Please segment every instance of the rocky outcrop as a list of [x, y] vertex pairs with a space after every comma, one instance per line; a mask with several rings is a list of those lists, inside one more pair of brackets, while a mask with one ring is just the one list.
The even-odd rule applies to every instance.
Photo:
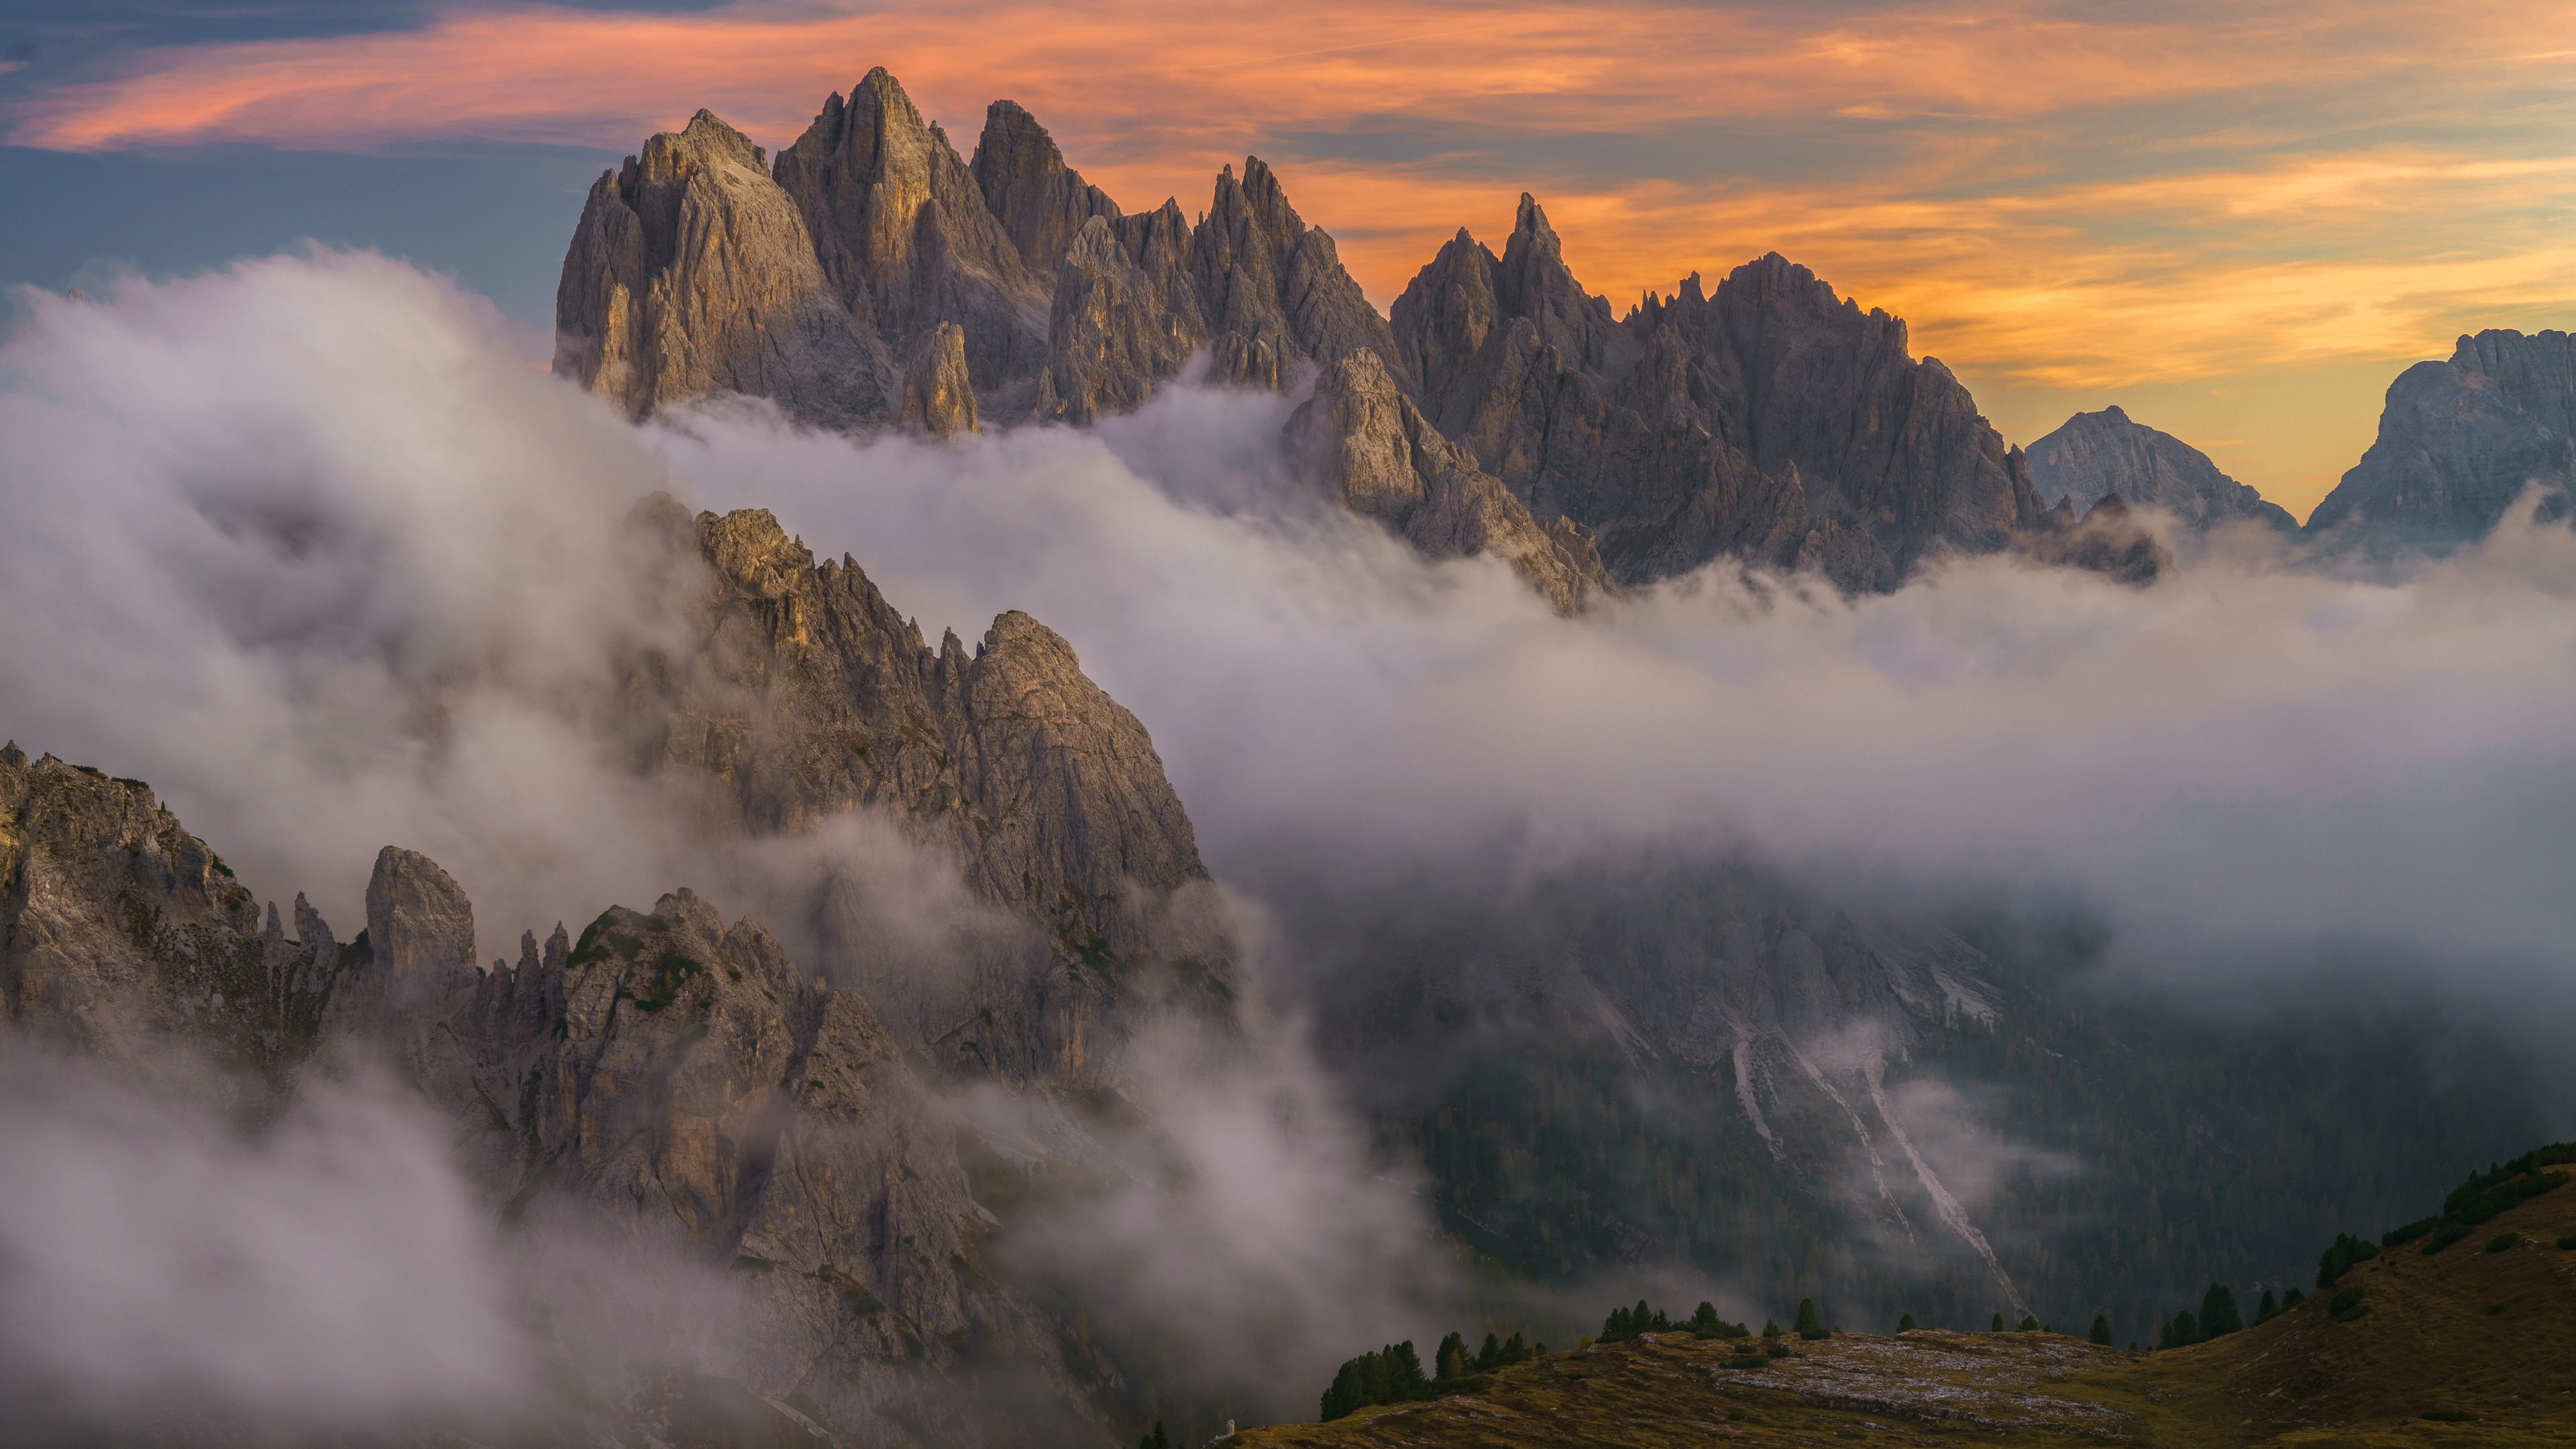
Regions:
[[[1775, 448], [1767, 467], [1756, 456], [1765, 437], [1796, 433], [1796, 424], [1773, 424], [1747, 401], [1747, 363], [1730, 334], [1725, 312], [1699, 295], [1695, 277], [1670, 304], [1654, 302], [1614, 325], [1607, 304], [1577, 286], [1542, 208], [1526, 194], [1500, 260], [1462, 231], [1411, 284], [1392, 312], [1398, 344], [1419, 372], [1425, 409], [1543, 519], [1564, 517], [1596, 530], [1613, 577], [1634, 584], [1683, 572], [1724, 556], [1774, 568], [1816, 570], [1847, 588], [1889, 588], [1926, 543], [1855, 507], [1840, 481], [1849, 461], [1838, 448]], [[1810, 351], [1866, 350], [1868, 339], [1819, 339]], [[1979, 529], [1962, 546], [1993, 547], [1998, 539]], [[1870, 419], [1872, 403], [1850, 397], [1846, 409]], [[1813, 478], [1819, 460], [1833, 470], [1827, 485]]]
[[2569, 489], [2576, 488], [2576, 345], [2565, 332], [2492, 330], [2460, 338], [2450, 360], [2421, 362], [2405, 370], [2390, 386], [2375, 442], [2309, 517], [2308, 533], [2353, 537], [2384, 545], [2441, 547], [2479, 539], [2488, 534], [2529, 485], [2555, 490], [2541, 502], [2541, 519], [2567, 517]]
[[[1050, 317], [1048, 369], [1039, 416], [1080, 425], [1141, 406], [1158, 383], [1177, 374], [1207, 338], [1188, 273], [1188, 233], [1180, 228], [1177, 205], [1116, 228], [1100, 217], [1089, 218], [1063, 254]], [[1261, 384], [1275, 386], [1275, 368]]]
[[881, 67], [870, 71], [845, 99], [834, 93], [803, 135], [776, 158], [772, 176], [801, 210], [824, 272], [848, 313], [866, 323], [898, 354], [906, 354], [939, 323], [952, 323], [964, 330], [969, 371], [996, 398], [1017, 394], [1026, 408], [1046, 359], [1047, 275], [1033, 274], [1017, 243], [987, 205], [983, 189], [938, 127], [926, 121], [895, 79]]
[[971, 384], [962, 328], [942, 321], [919, 341], [907, 365], [900, 418], [906, 427], [941, 437], [980, 431], [977, 404]]
[[2079, 413], [2027, 449], [2032, 489], [2043, 504], [2069, 503], [2080, 513], [2113, 493], [2133, 505], [2161, 509], [2201, 529], [2244, 518], [2289, 533], [2298, 525], [2285, 510], [2262, 499], [2258, 491], [2223, 474], [2206, 455], [2171, 435], [2133, 421], [2115, 405], [2094, 413]]
[[1033, 278], [1050, 279], [1075, 238], [1094, 216], [1115, 224], [1123, 215], [1114, 201], [1068, 166], [1054, 140], [1036, 118], [1015, 102], [1001, 99], [988, 106], [985, 124], [969, 169], [989, 210], [1014, 245]]
[[[457, 1122], [494, 1210], [565, 1208], [737, 1275], [756, 1311], [724, 1371], [765, 1399], [803, 1402], [821, 1421], [862, 1444], [992, 1440], [997, 1427], [962, 1380], [975, 1372], [967, 1349], [999, 1350], [1018, 1362], [1022, 1394], [1011, 1410], [1079, 1436], [1093, 1416], [1057, 1354], [1053, 1329], [980, 1264], [995, 1219], [972, 1199], [948, 1123], [863, 996], [805, 975], [766, 929], [746, 919], [728, 925], [711, 905], [685, 888], [662, 897], [649, 913], [611, 906], [571, 942], [559, 925], [543, 949], [526, 933], [516, 966], [497, 960], [466, 991], [399, 1024], [433, 1018], [451, 1053], [412, 1068], [415, 1083]], [[393, 883], [436, 865], [388, 849], [370, 889], [371, 930], [439, 938], [454, 906], [405, 894]]]
[[[47, 758], [31, 763], [13, 744], [0, 751], [0, 878], [7, 894], [0, 963], [9, 1011], [0, 1042], [38, 1040], [111, 1064], [122, 1079], [190, 1091], [244, 1087], [243, 1116], [258, 1121], [298, 1094], [325, 1093], [348, 1066], [388, 1067], [452, 1125], [457, 1163], [496, 1218], [573, 1217], [736, 1278], [750, 1311], [713, 1365], [626, 1364], [632, 1373], [715, 1369], [736, 1387], [850, 1443], [1001, 1442], [1040, 1425], [1052, 1443], [1097, 1439], [1103, 1428], [1086, 1392], [1118, 1383], [1094, 1363], [1077, 1378], [1062, 1354], [1063, 1332], [986, 1265], [996, 1219], [974, 1200], [957, 1154], [956, 1130], [862, 995], [806, 975], [759, 924], [725, 920], [688, 889], [661, 897], [650, 914], [612, 906], [572, 941], [559, 925], [543, 948], [524, 932], [518, 961], [476, 970], [472, 904], [435, 861], [391, 846], [380, 853], [366, 892], [368, 928], [345, 949], [299, 896], [294, 941], [144, 787]], [[582, 1411], [630, 1430], [650, 1404]], [[994, 1360], [1011, 1363], [1010, 1395], [997, 1401], [985, 1379]]]
[[1288, 202], [1272, 170], [1258, 158], [1247, 156], [1240, 181], [1228, 165], [1219, 176], [1209, 210], [1193, 233], [1193, 268], [1203, 312], [1212, 335], [1229, 334], [1269, 350], [1282, 367], [1298, 361], [1323, 366], [1362, 348], [1399, 361], [1398, 381], [1409, 390], [1414, 386], [1385, 321], [1368, 302], [1340, 262], [1332, 238], [1320, 228], [1309, 227]]
[[827, 282], [797, 205], [767, 176], [759, 147], [703, 109], [683, 132], [657, 134], [617, 173], [604, 173], [591, 189], [558, 285], [555, 368], [639, 420], [661, 408], [709, 393], [732, 392], [773, 399], [793, 417], [820, 425], [855, 429], [885, 423], [894, 379], [873, 333], [856, 325]]
[[1319, 376], [1313, 396], [1287, 424], [1288, 449], [1301, 472], [1325, 486], [1351, 511], [1383, 522], [1431, 559], [1492, 555], [1510, 563], [1562, 612], [1571, 613], [1607, 586], [1589, 530], [1562, 519], [1541, 526], [1517, 497], [1477, 466], [1474, 456], [1433, 429], [1373, 351], [1362, 349], [1331, 362]]
[[285, 934], [273, 903], [264, 914], [224, 860], [161, 806], [147, 785], [46, 756], [31, 762], [13, 741], [0, 751], [0, 1003], [10, 1032], [97, 1057], [144, 1081], [161, 1077], [170, 1041], [183, 1040], [198, 1054], [259, 1079], [279, 1080], [309, 1052], [336, 979], [350, 957], [300, 894], [293, 903], [294, 937]]
[[[820, 563], [763, 509], [692, 518], [663, 499], [647, 522], [703, 567], [689, 645], [645, 662], [627, 691], [630, 729], [648, 770], [704, 785], [707, 829], [752, 837], [799, 837], [852, 810], [888, 815], [958, 871], [973, 893], [1027, 926], [1029, 941], [992, 947], [993, 958], [883, 1000], [940, 1064], [1014, 1083], [1095, 1086], [1112, 1079], [1124, 1024], [1150, 1005], [1226, 1013], [1233, 989], [1233, 945], [1186, 816], [1142, 723], [1085, 677], [1070, 645], [1037, 621], [1016, 611], [998, 616], [971, 655], [952, 633], [934, 651], [848, 558]], [[810, 929], [826, 944], [836, 939], [832, 913], [818, 908]]]
[[2172, 567], [2172, 555], [2133, 515], [2119, 494], [2107, 493], [2098, 498], [2078, 517], [2071, 498], [2062, 498], [2042, 519], [2040, 525], [2019, 535], [2015, 542], [2024, 556], [2051, 566], [2075, 568], [2104, 574], [2119, 582], [2141, 586], [2150, 583]]

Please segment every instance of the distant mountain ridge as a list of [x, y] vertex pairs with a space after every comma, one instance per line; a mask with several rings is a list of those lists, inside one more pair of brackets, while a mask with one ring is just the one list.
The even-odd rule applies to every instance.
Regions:
[[2078, 413], [2028, 449], [2033, 486], [2043, 502], [2053, 505], [2064, 499], [2080, 511], [2115, 493], [2131, 505], [2161, 508], [2201, 528], [2245, 518], [2281, 531], [2296, 532], [2299, 523], [2285, 510], [2263, 499], [2257, 490], [2224, 475], [2204, 453], [2173, 436], [2134, 421], [2117, 405], [2093, 413]]

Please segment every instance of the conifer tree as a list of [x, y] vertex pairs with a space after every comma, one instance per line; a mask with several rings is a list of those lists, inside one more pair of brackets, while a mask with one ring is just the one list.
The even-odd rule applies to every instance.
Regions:
[[2204, 1341], [2204, 1336], [2198, 1323], [2188, 1309], [2177, 1313], [2173, 1321], [2174, 1347], [2187, 1347]]
[[2039, 1331], [2041, 1326], [2034, 1315], [2025, 1314], [2018, 1326], [2018, 1330], [2024, 1332], [2034, 1332]]
[[1140, 1439], [1139, 1449], [1170, 1449], [1170, 1442], [1163, 1421], [1157, 1418], [1151, 1432]]
[[2244, 1326], [2238, 1306], [2231, 1290], [2222, 1284], [2212, 1283], [2205, 1296], [2199, 1322], [2204, 1338], [2214, 1338], [2241, 1330]]
[[1765, 1338], [1775, 1338], [1782, 1332], [1774, 1320], [1766, 1318], [1761, 1336]]
[[2280, 1307], [2272, 1291], [2267, 1288], [2259, 1302], [2254, 1323], [2259, 1326], [2278, 1315]]
[[1820, 1315], [1813, 1299], [1801, 1299], [1796, 1316], [1795, 1329], [1803, 1340], [1817, 1340], [1828, 1336], [1822, 1324]]
[[1532, 1354], [1520, 1333], [1515, 1332], [1501, 1348], [1499, 1362], [1503, 1365], [1515, 1364], [1526, 1360]]
[[2088, 1336], [2090, 1343], [2101, 1346], [2111, 1346], [2114, 1342], [2106, 1314], [2097, 1313]]
[[1993, 1315], [1991, 1326], [1991, 1332], [2001, 1332], [2006, 1330], [2002, 1313], [1998, 1312]]
[[2300, 1289], [2293, 1287], [2286, 1291], [2281, 1301], [2280, 1309], [2284, 1314], [2294, 1308], [2304, 1301], [2306, 1294]]
[[1476, 1372], [1489, 1372], [1501, 1365], [1502, 1343], [1496, 1334], [1489, 1332], [1475, 1362]]
[[1453, 1331], [1442, 1340], [1435, 1355], [1435, 1367], [1438, 1378], [1451, 1379], [1465, 1377], [1472, 1369], [1466, 1354], [1463, 1335]]
[[1915, 1330], [1920, 1327], [1912, 1314], [1906, 1313], [1901, 1316], [1896, 1331], [1901, 1334]]

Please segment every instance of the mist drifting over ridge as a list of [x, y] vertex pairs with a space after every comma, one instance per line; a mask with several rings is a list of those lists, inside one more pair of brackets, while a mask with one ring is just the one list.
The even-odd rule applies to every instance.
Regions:
[[[631, 777], [587, 713], [614, 652], [656, 640], [660, 606], [619, 551], [619, 520], [655, 490], [704, 508], [768, 507], [820, 555], [846, 553], [933, 636], [1023, 608], [1070, 639], [1087, 672], [1149, 727], [1218, 878], [1256, 918], [1285, 878], [1364, 885], [1418, 871], [1506, 900], [1534, 873], [1641, 849], [1735, 855], [1884, 878], [1931, 899], [2015, 882], [2077, 895], [2106, 917], [2126, 972], [2189, 992], [2249, 991], [2265, 962], [2306, 972], [2346, 951], [2455, 1006], [2489, 1012], [2567, 976], [2576, 809], [2576, 538], [2519, 516], [2482, 548], [2394, 579], [2309, 570], [2253, 534], [2222, 534], [2149, 589], [1995, 557], [1940, 565], [1892, 596], [1844, 599], [1804, 582], [1712, 570], [1568, 620], [1489, 559], [1436, 564], [1299, 488], [1276, 454], [1291, 397], [1179, 387], [1093, 433], [1029, 427], [951, 444], [796, 432], [756, 408], [715, 408], [637, 429], [516, 359], [476, 299], [381, 258], [317, 252], [169, 283], [130, 282], [93, 304], [32, 297], [1, 354], [0, 607], [0, 735], [148, 780], [268, 898], [307, 890], [330, 919], [355, 921], [368, 860], [388, 841], [435, 855], [474, 898], [487, 959], [518, 932], [693, 883], [736, 915], [809, 859], [710, 848], [669, 795]], [[1199, 1045], [1176, 1042], [1135, 1083], [1212, 1170], [1204, 1200], [1169, 1217], [1153, 1193], [1112, 1194], [1062, 1236], [1142, 1260], [1148, 1301], [1202, 1308], [1205, 1336], [1239, 1306], [1209, 1286], [1321, 1284], [1274, 1347], [1297, 1374], [1413, 1326], [1404, 1296], [1364, 1288], [1429, 1237], [1410, 1183], [1378, 1180], [1336, 1094], [1295, 1048], [1304, 963], [1293, 935], [1254, 958], [1270, 1052], [1214, 1092], [1182, 1070]], [[902, 844], [860, 826], [816, 847], [905, 885], [932, 937], [969, 913]], [[2564, 1025], [2564, 998], [2542, 997], [2535, 1031]], [[1246, 1213], [1275, 1184], [1295, 1212]]]

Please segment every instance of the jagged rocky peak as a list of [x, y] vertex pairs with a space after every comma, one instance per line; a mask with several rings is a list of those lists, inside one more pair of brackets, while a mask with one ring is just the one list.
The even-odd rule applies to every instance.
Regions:
[[1611, 372], [1617, 338], [1616, 323], [1607, 300], [1584, 291], [1563, 259], [1561, 242], [1533, 195], [1521, 193], [1513, 229], [1494, 279], [1497, 303], [1503, 315], [1530, 319], [1546, 344], [1555, 348], [1571, 363], [1600, 377]]
[[1117, 229], [1104, 217], [1089, 218], [1064, 252], [1051, 311], [1048, 375], [1039, 406], [1040, 416], [1082, 425], [1141, 405], [1159, 382], [1177, 374], [1207, 338], [1187, 273], [1187, 231], [1180, 229], [1177, 205], [1167, 202], [1164, 210], [1134, 218]]
[[603, 174], [591, 189], [558, 283], [555, 368], [637, 419], [708, 393], [733, 392], [772, 399], [801, 420], [837, 427], [867, 427], [887, 420], [893, 378], [873, 334], [854, 325], [825, 280], [799, 210], [766, 174], [759, 147], [703, 109], [682, 132], [657, 134], [617, 172]]
[[1658, 321], [1708, 339], [1718, 364], [1714, 381], [1749, 458], [1767, 472], [1796, 462], [1812, 498], [1869, 527], [1902, 569], [1938, 550], [1987, 551], [2004, 546], [2014, 532], [2032, 526], [2042, 510], [2028, 482], [2026, 461], [1979, 413], [1970, 394], [1937, 359], [1910, 357], [1904, 320], [1841, 298], [1813, 273], [1773, 252], [1734, 271], [1703, 305], [1681, 296]]
[[446, 985], [470, 980], [475, 970], [475, 932], [470, 902], [451, 877], [425, 855], [388, 845], [379, 852], [364, 898], [374, 967], [394, 978]]
[[1053, 138], [1032, 114], [1006, 98], [991, 103], [970, 169], [986, 202], [1035, 278], [1050, 278], [1086, 222], [1096, 217], [1117, 223], [1122, 214], [1115, 202], [1069, 167]]
[[2282, 531], [2296, 531], [2297, 523], [2285, 510], [2263, 500], [2258, 491], [2223, 474], [2207, 456], [2174, 436], [2136, 422], [2116, 405], [2091, 413], [2079, 413], [2031, 446], [2027, 453], [2033, 490], [2043, 504], [2071, 503], [2077, 510], [2088, 509], [2099, 499], [2116, 494], [2131, 504], [2163, 510], [2204, 529], [2237, 519], [2248, 519]]
[[2133, 513], [2119, 492], [2107, 492], [2096, 498], [2079, 514], [2071, 497], [2060, 497], [2032, 528], [2018, 536], [2015, 543], [2024, 556], [2052, 566], [2074, 568], [2103, 574], [2118, 582], [2140, 586], [2150, 584], [2172, 567], [2173, 556]]
[[943, 322], [933, 327], [917, 344], [907, 366], [902, 406], [902, 422], [908, 427], [942, 437], [981, 431], [966, 355], [964, 331], [955, 324]]
[[[1257, 157], [1247, 155], [1240, 180], [1229, 165], [1219, 173], [1208, 212], [1193, 233], [1194, 270], [1203, 313], [1212, 336], [1231, 334], [1240, 342], [1213, 348], [1217, 375], [1229, 381], [1251, 381], [1228, 367], [1266, 366], [1284, 378], [1296, 362], [1324, 364], [1364, 348], [1404, 366], [1386, 320], [1377, 313], [1340, 262], [1332, 238], [1319, 227], [1309, 227], [1293, 208], [1272, 169]], [[1407, 368], [1394, 376], [1410, 392], [1416, 384]]]
[[952, 322], [966, 333], [968, 363], [975, 377], [998, 396], [1021, 384], [1031, 395], [1045, 359], [1046, 280], [1035, 275], [985, 200], [983, 189], [939, 128], [925, 119], [894, 77], [881, 67], [871, 70], [844, 98], [835, 92], [803, 135], [776, 158], [772, 176], [801, 209], [824, 271], [850, 314], [872, 325], [889, 347], [905, 354], [939, 322]]
[[[633, 735], [658, 742], [647, 768], [703, 786], [712, 829], [758, 836], [801, 834], [856, 809], [890, 813], [919, 844], [950, 861], [968, 890], [1022, 927], [988, 971], [896, 977], [909, 996], [879, 1001], [915, 1040], [941, 1039], [941, 1061], [1009, 1081], [1097, 1085], [1137, 1008], [1167, 1001], [1226, 1017], [1235, 957], [1230, 922], [1197, 851], [1193, 829], [1142, 723], [1088, 680], [1068, 642], [1024, 613], [1002, 613], [971, 652], [951, 635], [935, 650], [850, 559], [820, 563], [764, 509], [689, 516], [665, 499], [651, 510], [651, 526], [671, 530], [706, 567], [688, 641], [672, 658], [641, 665], [626, 696]], [[832, 941], [839, 917], [817, 907], [815, 930]]]
[[165, 1044], [183, 1030], [210, 1059], [271, 1080], [290, 1070], [310, 1040], [341, 951], [319, 916], [299, 895], [293, 912], [299, 937], [286, 938], [273, 905], [266, 912], [219, 854], [183, 827], [146, 784], [46, 755], [32, 760], [12, 741], [0, 750], [0, 1004], [8, 1030], [97, 1057], [149, 1079], [172, 1067]]
[[1287, 424], [1287, 444], [1300, 469], [1354, 512], [1381, 521], [1431, 559], [1492, 555], [1510, 564], [1561, 612], [1571, 613], [1609, 587], [1589, 530], [1561, 519], [1541, 525], [1509, 490], [1477, 466], [1474, 456], [1434, 430], [1373, 350], [1359, 350], [1332, 361], [1318, 377], [1314, 393]]
[[2576, 482], [2576, 342], [2565, 332], [2492, 330], [2459, 337], [2450, 360], [2417, 362], [2391, 383], [2374, 443], [2307, 520], [2308, 532], [2355, 536], [2376, 546], [2440, 548], [2483, 538], [2530, 485], [2547, 489], [2537, 514], [2543, 521], [2566, 517]]

